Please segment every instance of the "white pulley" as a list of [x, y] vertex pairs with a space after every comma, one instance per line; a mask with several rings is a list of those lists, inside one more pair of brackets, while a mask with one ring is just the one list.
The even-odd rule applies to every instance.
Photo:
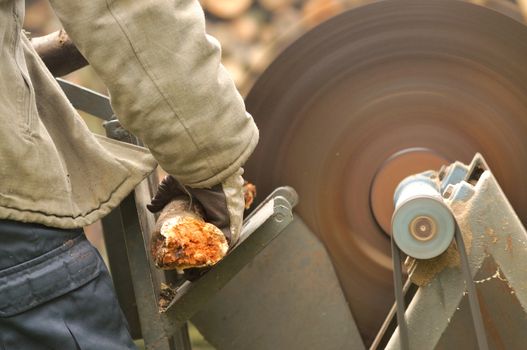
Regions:
[[397, 245], [405, 254], [418, 259], [428, 259], [436, 257], [445, 251], [451, 243], [454, 236], [455, 224], [454, 217], [439, 192], [439, 185], [434, 177], [434, 173], [430, 172], [409, 177], [402, 181], [397, 188], [394, 195], [395, 209], [392, 219], [392, 235]]

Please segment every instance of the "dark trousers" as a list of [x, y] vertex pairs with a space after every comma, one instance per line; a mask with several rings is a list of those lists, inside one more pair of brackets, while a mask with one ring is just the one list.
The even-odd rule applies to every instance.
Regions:
[[82, 230], [64, 230], [37, 225], [0, 220], [0, 350], [31, 350], [50, 349], [54, 350], [85, 349], [101, 350], [136, 349], [130, 336], [127, 323], [118, 304], [110, 276], [98, 252], [86, 239]]

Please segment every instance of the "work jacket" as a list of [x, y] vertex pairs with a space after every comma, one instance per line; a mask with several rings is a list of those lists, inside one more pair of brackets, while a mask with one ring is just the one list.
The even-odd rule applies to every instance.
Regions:
[[24, 0], [0, 0], [0, 219], [39, 223], [60, 228], [73, 228], [87, 225], [104, 216], [124, 198], [158, 164], [184, 184], [195, 187], [208, 187], [219, 183], [238, 169], [248, 157], [257, 143], [258, 131], [231, 79], [220, 62], [220, 47], [216, 40], [206, 35], [203, 12], [197, 0], [122, 1], [118, 0], [50, 0], [51, 4], [71, 38], [107, 86], [110, 93], [112, 106], [123, 126], [141, 139], [150, 151], [93, 135], [71, 105], [22, 32]]

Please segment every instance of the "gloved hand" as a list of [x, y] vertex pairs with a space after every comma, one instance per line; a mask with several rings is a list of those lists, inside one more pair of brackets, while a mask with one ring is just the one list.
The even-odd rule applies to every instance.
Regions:
[[204, 220], [218, 227], [224, 234], [228, 242], [230, 247], [235, 245], [240, 235], [245, 205], [243, 190], [244, 181], [242, 177], [243, 169], [241, 168], [236, 172], [227, 178], [221, 183], [211, 188], [194, 188], [183, 186], [173, 177], [169, 175], [162, 180], [155, 195], [147, 207], [153, 213], [161, 211], [167, 204], [177, 196], [186, 195], [190, 195], [193, 201], [197, 201], [203, 207], [205, 215]]

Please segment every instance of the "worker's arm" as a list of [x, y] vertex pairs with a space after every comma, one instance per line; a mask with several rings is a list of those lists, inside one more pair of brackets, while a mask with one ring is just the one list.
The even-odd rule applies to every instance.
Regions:
[[225, 69], [220, 63], [221, 52], [217, 40], [205, 34], [205, 24], [203, 12], [197, 0], [151, 0], [147, 1], [121, 0], [51, 0], [52, 5], [68, 33], [76, 45], [107, 86], [110, 92], [112, 105], [123, 126], [136, 135], [147, 145], [163, 169], [178, 179], [181, 183], [194, 187], [209, 187], [220, 183], [236, 172], [249, 156], [257, 143], [258, 131], [251, 117], [246, 113], [243, 101]]
[[[243, 182], [241, 166], [253, 150], [258, 140], [258, 131], [231, 79], [220, 62], [221, 52], [217, 41], [205, 33], [205, 24], [203, 12], [197, 0], [51, 0], [52, 5], [74, 43], [105, 83], [110, 92], [112, 105], [124, 127], [142, 139], [162, 167], [182, 184], [192, 187], [210, 187], [201, 200], [210, 220], [214, 220], [233, 245], [240, 235], [244, 203], [242, 189]], [[161, 198], [170, 198], [173, 194], [164, 192]]]

